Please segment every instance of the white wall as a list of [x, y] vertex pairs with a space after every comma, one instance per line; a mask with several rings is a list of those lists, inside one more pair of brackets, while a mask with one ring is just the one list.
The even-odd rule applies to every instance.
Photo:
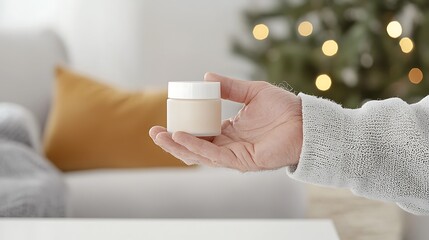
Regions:
[[165, 86], [168, 81], [201, 80], [203, 75], [207, 71], [214, 71], [230, 75], [245, 77], [250, 71], [250, 67], [245, 61], [234, 56], [230, 50], [230, 39], [234, 36], [244, 35], [245, 25], [241, 20], [242, 9], [246, 6], [247, 0], [228, 1], [230, 0], [213, 1], [189, 0], [184, 1], [168, 0], [65, 0], [59, 7], [58, 22], [58, 28], [65, 40], [70, 53], [72, 64], [78, 69], [92, 74], [127, 87], [158, 86]]
[[245, 61], [233, 55], [230, 50], [230, 38], [249, 34], [242, 20], [242, 12], [244, 8], [255, 4], [258, 0], [221, 0], [215, 1], [201, 0], [39, 0], [0, 0], [0, 28], [34, 28], [55, 27], [64, 40], [68, 49], [71, 65], [77, 69], [125, 87], [136, 88], [151, 86], [165, 86], [167, 81], [200, 80], [206, 71], [213, 71], [244, 78], [251, 72], [250, 65]]
[[33, 28], [42, 28], [52, 26], [53, 20], [55, 18], [57, 9], [59, 2], [58, 0], [36, 0], [38, 1], [30, 0], [0, 0], [0, 29]]

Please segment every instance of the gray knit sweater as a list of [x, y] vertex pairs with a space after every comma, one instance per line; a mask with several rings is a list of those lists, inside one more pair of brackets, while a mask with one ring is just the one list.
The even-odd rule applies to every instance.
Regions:
[[301, 93], [303, 118], [303, 146], [298, 166], [288, 168], [289, 175], [295, 179], [310, 183], [351, 189], [355, 194], [369, 198], [395, 202], [402, 208], [412, 213], [422, 215], [429, 215], [429, 96], [417, 103], [409, 105], [400, 99], [394, 98], [381, 101], [369, 101], [359, 109], [346, 109], [333, 102]]

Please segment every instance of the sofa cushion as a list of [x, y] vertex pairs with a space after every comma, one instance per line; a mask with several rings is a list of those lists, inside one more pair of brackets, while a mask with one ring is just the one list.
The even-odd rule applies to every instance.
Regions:
[[54, 79], [54, 66], [65, 63], [66, 61], [66, 53], [63, 44], [57, 35], [53, 31], [5, 30], [0, 30], [0, 102], [11, 102], [19, 104], [30, 110], [35, 115], [38, 122], [38, 127], [42, 129], [46, 119], [50, 105], [53, 81]]
[[104, 218], [304, 218], [306, 206], [306, 198], [304, 185], [289, 178], [284, 169], [272, 171], [241, 173], [235, 170], [204, 167], [195, 168], [131, 169], [118, 169], [79, 171], [66, 173], [65, 178], [69, 193], [69, 217], [85, 218], [89, 217]]
[[132, 92], [124, 91], [108, 85], [100, 83], [90, 78], [63, 68], [58, 68], [54, 101], [45, 133], [44, 148], [46, 156], [61, 170], [66, 171], [101, 168], [116, 168], [185, 166], [182, 162], [166, 153], [154, 144], [148, 134], [150, 127], [157, 125], [165, 125], [166, 117], [166, 91], [146, 91]]

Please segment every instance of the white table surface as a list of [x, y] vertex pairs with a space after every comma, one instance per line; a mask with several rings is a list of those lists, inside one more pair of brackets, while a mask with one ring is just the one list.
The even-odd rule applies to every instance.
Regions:
[[0, 219], [0, 240], [7, 240], [114, 240], [140, 240], [144, 239], [157, 240], [165, 239], [208, 240], [237, 240], [241, 239], [248, 240], [281, 240], [289, 239], [298, 240], [339, 240], [333, 224], [330, 220], [266, 220], [262, 219], [254, 220], [236, 219], [238, 220], [178, 219], [171, 220], [153, 219], [134, 220], [130, 219], [125, 220], [119, 219], [9, 219]]

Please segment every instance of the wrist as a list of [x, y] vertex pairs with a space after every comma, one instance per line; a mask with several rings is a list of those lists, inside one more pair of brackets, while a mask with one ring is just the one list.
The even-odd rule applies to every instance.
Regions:
[[303, 123], [302, 106], [302, 102], [301, 97], [297, 96], [296, 121], [296, 132], [297, 130], [295, 142], [296, 146], [294, 147], [295, 151], [296, 152], [292, 155], [294, 156], [292, 160], [291, 165], [298, 165], [302, 150], [303, 142]]

